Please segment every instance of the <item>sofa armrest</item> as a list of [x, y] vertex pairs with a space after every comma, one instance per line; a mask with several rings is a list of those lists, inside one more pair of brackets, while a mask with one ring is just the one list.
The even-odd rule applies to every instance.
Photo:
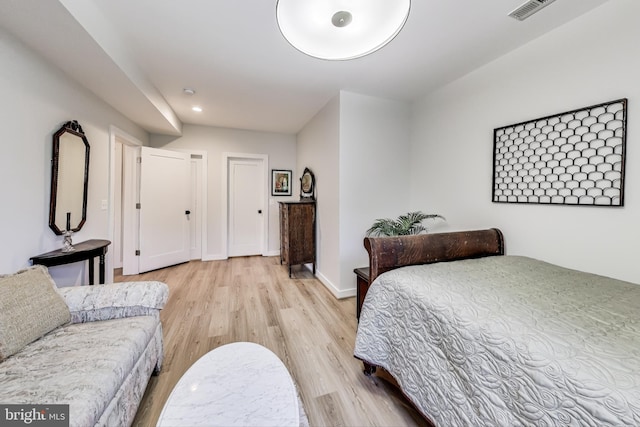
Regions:
[[168, 298], [168, 287], [165, 283], [153, 281], [143, 281], [139, 282], [126, 282], [101, 285], [65, 287], [57, 289], [70, 310], [72, 323], [80, 323], [146, 315], [159, 316], [159, 310], [163, 308]]

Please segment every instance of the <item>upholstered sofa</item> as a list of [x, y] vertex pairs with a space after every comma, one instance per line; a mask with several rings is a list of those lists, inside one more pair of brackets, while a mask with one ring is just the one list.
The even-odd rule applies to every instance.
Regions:
[[71, 426], [126, 426], [131, 424], [152, 373], [159, 371], [163, 357], [162, 330], [159, 314], [168, 297], [168, 286], [160, 282], [129, 282], [103, 285], [57, 288], [43, 266], [36, 266], [9, 276], [0, 277], [0, 403], [5, 404], [69, 404], [69, 421]]

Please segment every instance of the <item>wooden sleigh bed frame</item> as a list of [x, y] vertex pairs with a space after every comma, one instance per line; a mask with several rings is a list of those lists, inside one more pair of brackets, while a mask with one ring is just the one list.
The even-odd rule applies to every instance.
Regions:
[[395, 237], [365, 238], [364, 245], [369, 254], [370, 268], [368, 295], [363, 299], [353, 355], [364, 363], [364, 373], [377, 375], [393, 383], [430, 425], [542, 425], [640, 425], [640, 361], [638, 357], [640, 314], [640, 285], [595, 274], [571, 269], [521, 255], [506, 255], [503, 234], [497, 229], [467, 231]]
[[[505, 247], [503, 233], [498, 228], [491, 229], [391, 237], [365, 237], [364, 245], [369, 255], [369, 281], [370, 285], [382, 273], [405, 266], [426, 264], [492, 256], [505, 255]], [[376, 373], [402, 391], [391, 374], [382, 368], [363, 361], [364, 373], [369, 376]], [[434, 426], [433, 422], [423, 413], [422, 415], [429, 426]], [[364, 298], [364, 294], [358, 302], [358, 312], [360, 312]]]
[[500, 230], [493, 228], [491, 229], [391, 237], [365, 237], [364, 245], [369, 254], [369, 283], [372, 283], [381, 273], [405, 266], [425, 264], [500, 255], [504, 255], [505, 249], [503, 234]]

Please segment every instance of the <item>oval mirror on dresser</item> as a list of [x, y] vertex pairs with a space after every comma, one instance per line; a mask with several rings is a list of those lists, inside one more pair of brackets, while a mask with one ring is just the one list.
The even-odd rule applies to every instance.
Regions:
[[81, 126], [75, 120], [65, 123], [53, 136], [53, 147], [49, 227], [58, 235], [62, 235], [66, 231], [78, 232], [86, 222], [86, 216], [88, 181], [89, 159], [90, 148]]

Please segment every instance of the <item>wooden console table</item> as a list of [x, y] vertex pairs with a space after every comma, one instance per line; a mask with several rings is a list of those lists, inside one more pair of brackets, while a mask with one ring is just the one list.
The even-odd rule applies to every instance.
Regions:
[[100, 240], [92, 239], [73, 245], [75, 250], [71, 252], [64, 252], [60, 249], [35, 256], [30, 258], [34, 265], [43, 265], [47, 267], [55, 266], [88, 260], [89, 268], [89, 285], [94, 285], [94, 258], [99, 255], [99, 283], [103, 284], [105, 280], [105, 255], [107, 251], [107, 247], [112, 243], [108, 240]]

